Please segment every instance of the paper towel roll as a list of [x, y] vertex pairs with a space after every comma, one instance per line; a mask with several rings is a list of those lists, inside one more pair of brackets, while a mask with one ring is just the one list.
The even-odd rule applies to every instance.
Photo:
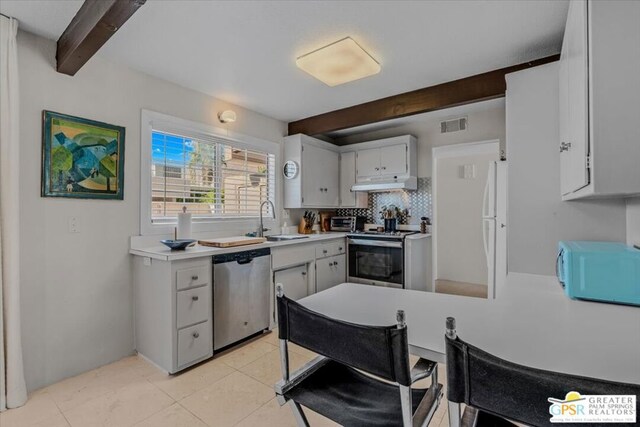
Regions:
[[178, 213], [177, 235], [177, 239], [191, 239], [192, 235], [192, 230], [191, 232], [192, 224], [192, 213]]

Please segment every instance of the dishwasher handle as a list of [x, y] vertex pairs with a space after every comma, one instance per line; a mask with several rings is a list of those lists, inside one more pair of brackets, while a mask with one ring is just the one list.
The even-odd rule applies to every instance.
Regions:
[[246, 257], [248, 258], [237, 259], [236, 262], [241, 265], [252, 263], [253, 259], [252, 257]]

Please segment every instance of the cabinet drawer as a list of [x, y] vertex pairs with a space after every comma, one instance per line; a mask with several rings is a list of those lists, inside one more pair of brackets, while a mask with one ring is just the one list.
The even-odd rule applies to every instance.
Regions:
[[210, 283], [210, 277], [211, 265], [204, 265], [197, 267], [177, 270], [177, 290], [200, 286]]
[[178, 366], [179, 368], [204, 358], [213, 354], [213, 349], [211, 325], [211, 320], [207, 321], [178, 331]]
[[177, 328], [179, 328], [208, 320], [211, 316], [211, 295], [209, 285], [197, 288], [177, 292], [176, 302], [177, 308]]
[[346, 243], [344, 240], [340, 240], [334, 242], [322, 244], [316, 247], [316, 259], [327, 257], [344, 254], [346, 247]]
[[311, 244], [297, 244], [283, 247], [273, 248], [271, 253], [272, 267], [273, 271], [289, 267], [308, 263], [314, 261], [315, 257], [315, 245]]

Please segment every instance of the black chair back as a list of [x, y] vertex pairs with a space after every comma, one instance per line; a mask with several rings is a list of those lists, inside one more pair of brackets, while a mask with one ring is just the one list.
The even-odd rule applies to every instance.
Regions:
[[369, 373], [404, 386], [409, 386], [411, 382], [407, 335], [407, 327], [399, 328], [395, 325], [386, 327], [358, 325], [333, 319], [312, 311], [284, 296], [277, 296], [278, 334], [280, 339], [287, 340], [343, 364]]
[[494, 415], [530, 425], [539, 426], [551, 425], [548, 398], [563, 399], [568, 391], [576, 391], [584, 395], [637, 395], [636, 414], [640, 403], [640, 386], [572, 375], [531, 368], [503, 360], [465, 342], [454, 334], [455, 338], [451, 337], [448, 332], [446, 339], [447, 395], [449, 402], [464, 403], [478, 410]]

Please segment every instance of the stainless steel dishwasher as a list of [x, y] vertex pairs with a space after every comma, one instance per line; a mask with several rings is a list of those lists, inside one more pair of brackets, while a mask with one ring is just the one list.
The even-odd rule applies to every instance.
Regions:
[[264, 248], [228, 254], [213, 256], [213, 286], [214, 350], [227, 346], [269, 327], [270, 263], [270, 248]]

